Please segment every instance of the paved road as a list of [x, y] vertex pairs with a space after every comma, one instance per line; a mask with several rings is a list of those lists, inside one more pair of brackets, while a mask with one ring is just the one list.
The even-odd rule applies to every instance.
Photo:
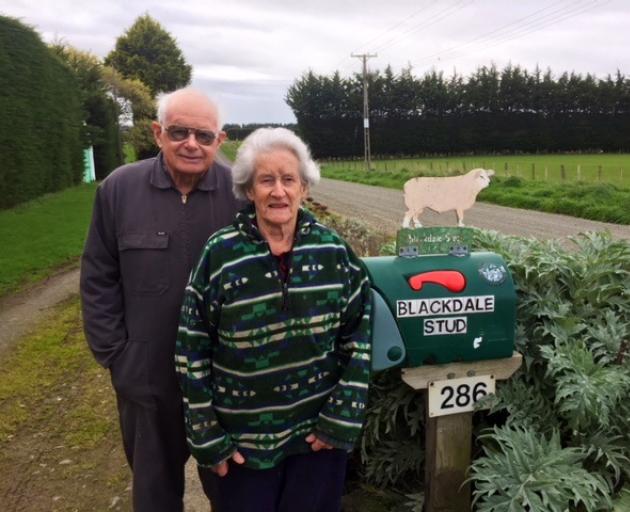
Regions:
[[[565, 237], [587, 231], [596, 231], [609, 230], [615, 238], [630, 239], [630, 226], [591, 221], [567, 216], [506, 207], [484, 203], [477, 203], [474, 207], [466, 212], [464, 222], [469, 226], [495, 230], [505, 234], [545, 239]], [[397, 190], [327, 179], [323, 179], [312, 191], [311, 196], [317, 201], [327, 206], [332, 210], [344, 216], [362, 220], [374, 228], [393, 234], [400, 228], [405, 209], [402, 190]], [[424, 226], [456, 226], [455, 212], [439, 214], [426, 210], [421, 218]]]

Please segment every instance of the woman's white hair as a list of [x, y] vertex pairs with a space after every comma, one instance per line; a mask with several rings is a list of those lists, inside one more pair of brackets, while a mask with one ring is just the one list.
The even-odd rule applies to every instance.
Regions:
[[239, 199], [247, 199], [247, 191], [251, 190], [254, 176], [256, 159], [261, 154], [268, 153], [275, 149], [286, 149], [295, 154], [299, 163], [299, 171], [302, 182], [309, 188], [313, 187], [320, 181], [320, 167], [313, 161], [310, 151], [304, 142], [290, 130], [283, 128], [259, 128], [250, 134], [243, 142], [239, 148], [232, 169], [233, 187], [234, 195]]

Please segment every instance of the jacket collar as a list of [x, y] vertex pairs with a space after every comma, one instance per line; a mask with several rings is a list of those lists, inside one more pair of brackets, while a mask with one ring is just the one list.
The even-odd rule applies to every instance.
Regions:
[[[155, 159], [154, 165], [151, 171], [150, 179], [150, 183], [154, 186], [161, 189], [175, 188], [172, 178], [167, 168], [162, 152], [160, 152]], [[219, 173], [215, 171], [216, 163], [213, 163], [207, 172], [206, 171], [194, 190], [200, 190], [207, 191], [216, 190], [218, 185]]]
[[[246, 207], [237, 213], [234, 223], [235, 228], [244, 236], [249, 239], [254, 243], [261, 243], [265, 241], [257, 225], [255, 207], [253, 203], [249, 203]], [[311, 212], [304, 208], [300, 207], [298, 214], [295, 236], [296, 243], [302, 235], [307, 235], [311, 230], [314, 224], [317, 222]]]

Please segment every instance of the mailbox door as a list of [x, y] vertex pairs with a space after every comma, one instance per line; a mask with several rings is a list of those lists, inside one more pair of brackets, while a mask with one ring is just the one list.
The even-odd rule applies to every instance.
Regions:
[[397, 325], [396, 321], [384, 298], [376, 291], [371, 289], [372, 299], [372, 371], [380, 371], [400, 365], [405, 361], [406, 353], [405, 346]]

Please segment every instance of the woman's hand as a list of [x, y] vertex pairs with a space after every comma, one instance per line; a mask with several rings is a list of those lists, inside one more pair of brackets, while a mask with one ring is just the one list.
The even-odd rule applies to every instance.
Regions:
[[228, 466], [228, 462], [230, 459], [234, 462], [238, 464], [242, 464], [246, 461], [244, 458], [237, 450], [231, 457], [216, 465], [211, 467], [211, 470], [215, 473], [220, 477], [224, 477], [228, 472], [229, 468]]
[[310, 444], [313, 451], [318, 451], [324, 449], [333, 449], [333, 446], [317, 438], [316, 434], [311, 434], [306, 437], [306, 442]]

